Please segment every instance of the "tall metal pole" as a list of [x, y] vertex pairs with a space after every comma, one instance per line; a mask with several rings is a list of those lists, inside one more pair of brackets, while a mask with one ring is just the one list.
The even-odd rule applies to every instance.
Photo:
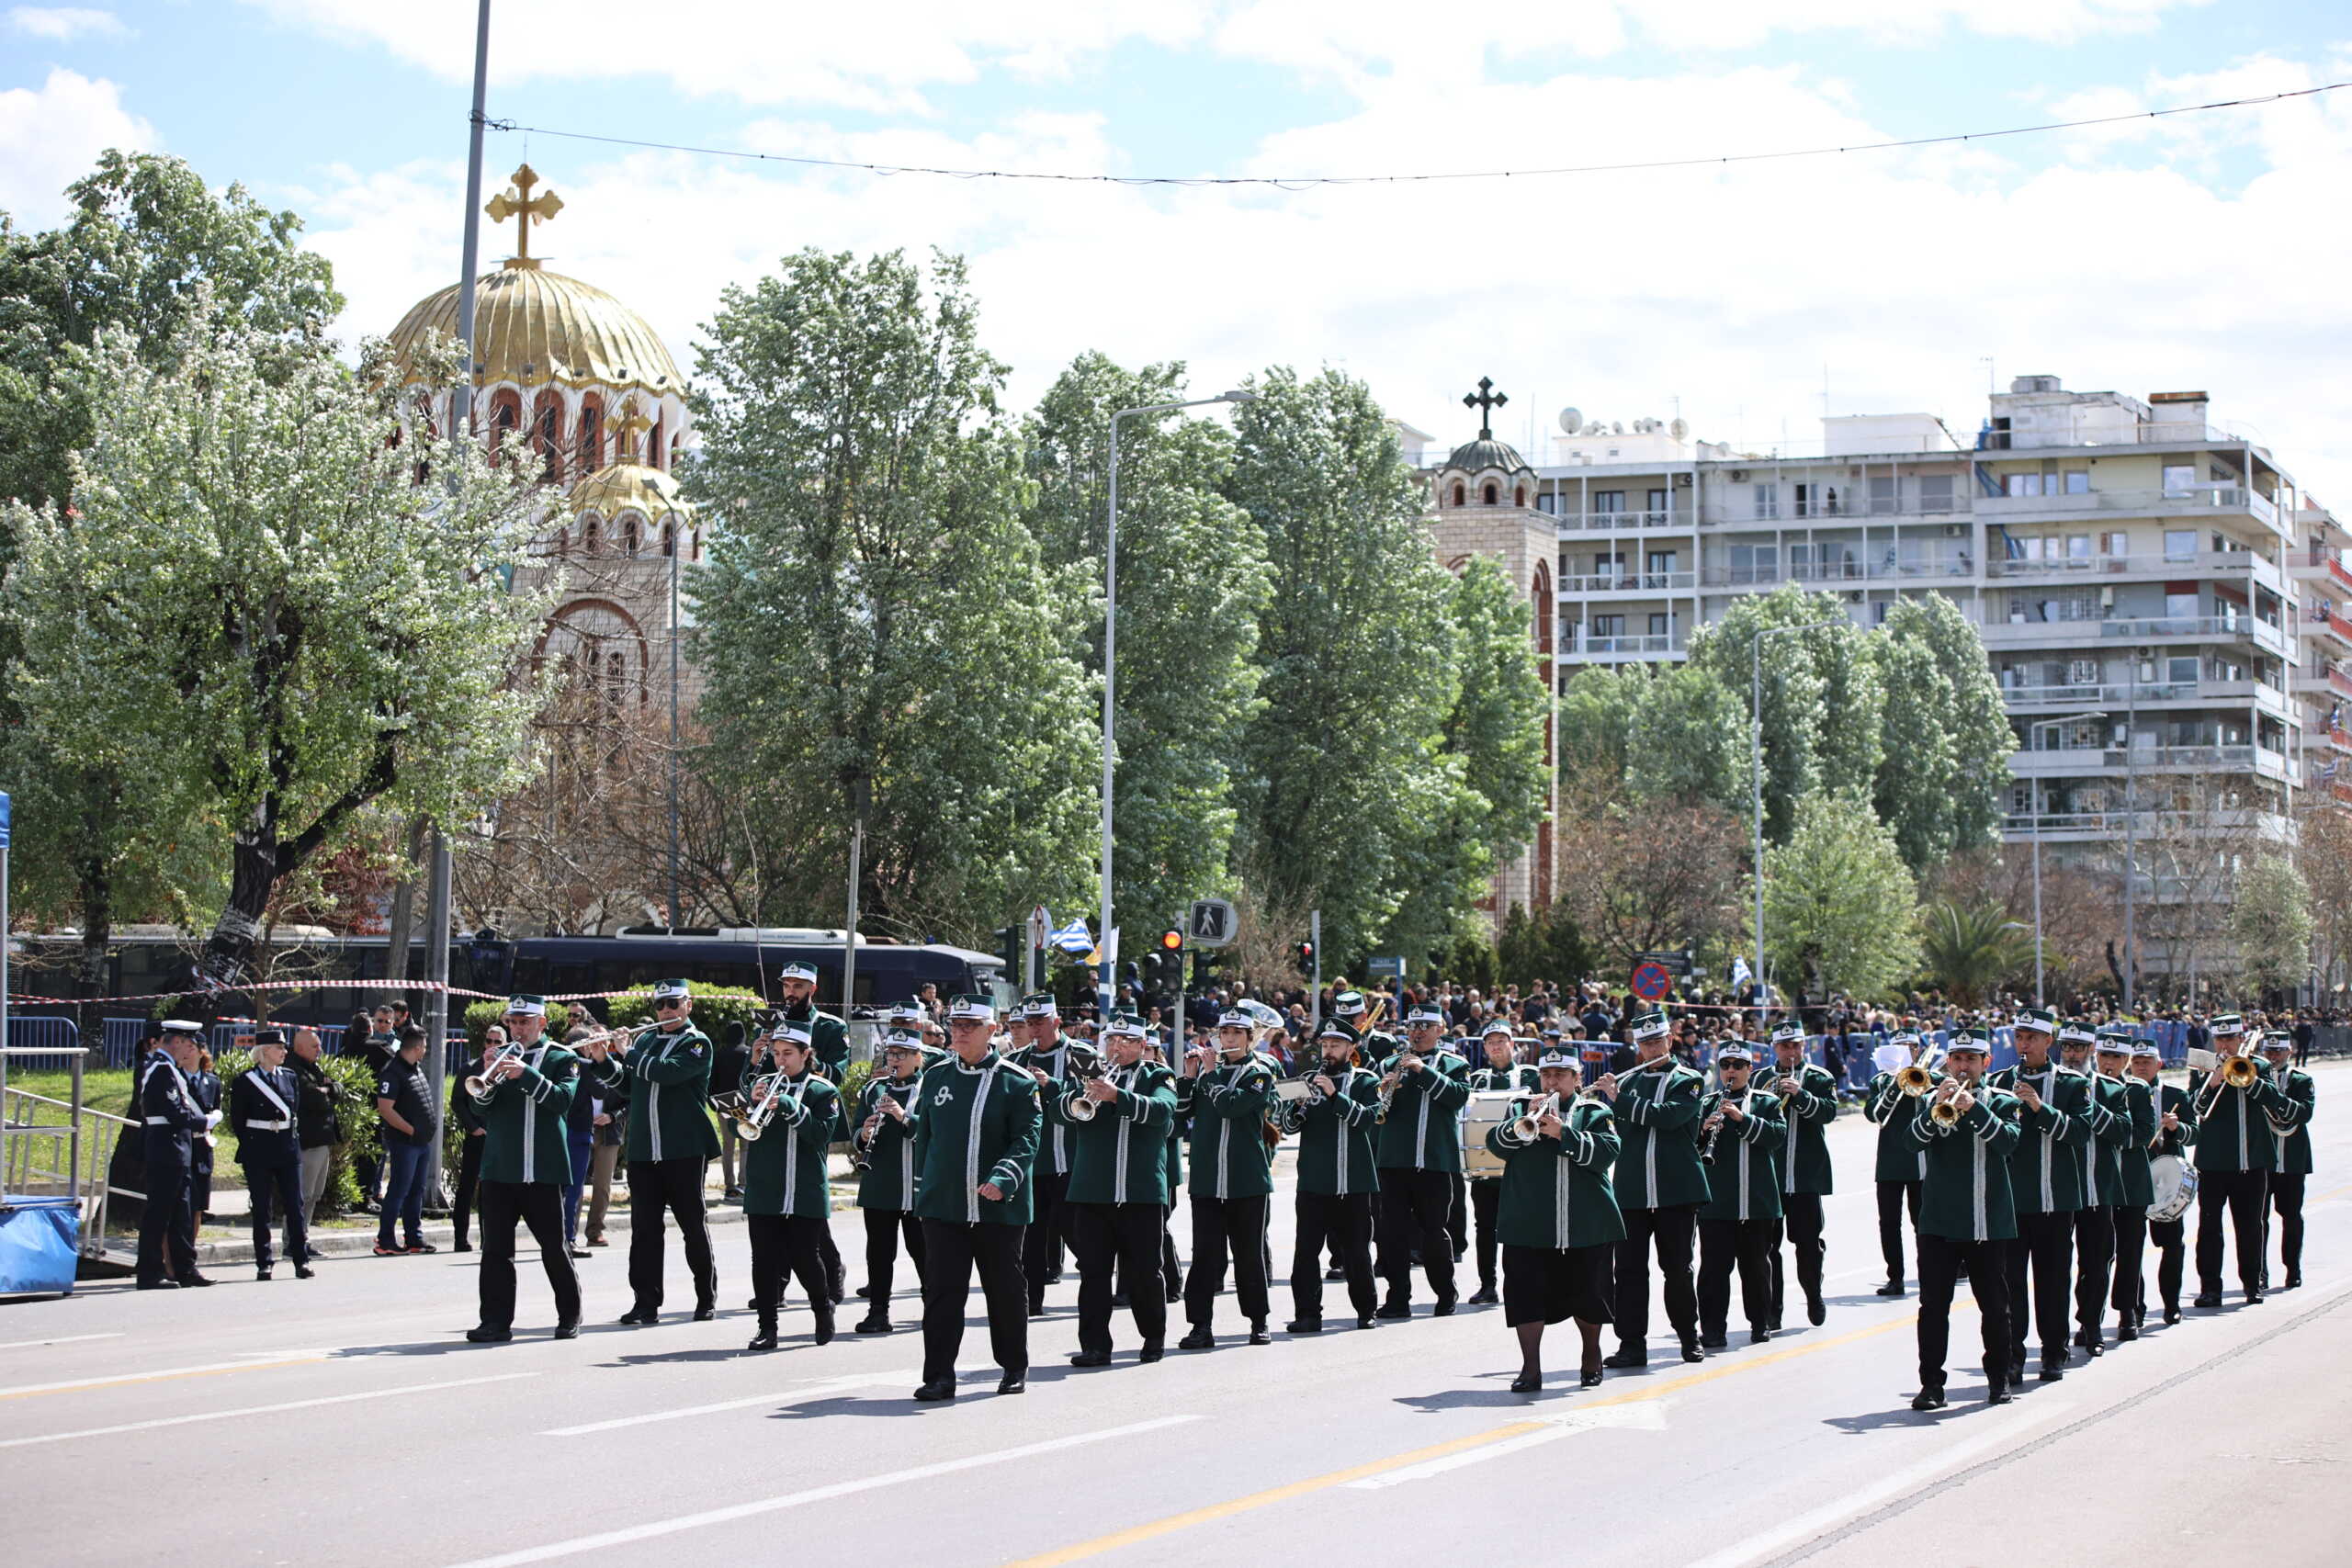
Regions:
[[[1106, 1018], [1115, 999], [1115, 959], [1112, 945], [1114, 898], [1114, 673], [1115, 668], [1118, 424], [1130, 410], [1114, 412], [1109, 425], [1105, 566], [1105, 623], [1102, 677], [1100, 902], [1099, 949], [1102, 959], [1098, 986], [1099, 1012]], [[1171, 1060], [1170, 1066], [1181, 1070], [1181, 1061]]]
[[[679, 555], [684, 543], [673, 524], [670, 542], [669, 614], [670, 617], [669, 811], [670, 847], [669, 864], [669, 923], [673, 929], [682, 923], [680, 809], [680, 697]], [[852, 928], [855, 928], [854, 884], [852, 900]]]
[[2134, 1007], [2136, 987], [2135, 895], [2136, 873], [2136, 694], [2138, 658], [2136, 652], [2131, 660], [2127, 692], [2126, 768], [2126, 866], [2124, 908], [2124, 960], [2121, 984], [2123, 1006], [2128, 1010]]
[[849, 862], [849, 875], [846, 905], [847, 927], [845, 934], [842, 1007], [842, 1016], [845, 1028], [850, 1021], [854, 994], [858, 920], [860, 914], [859, 891], [865, 811], [861, 807], [854, 823]]
[[[1319, 1032], [1321, 1018], [1322, 943], [1320, 934], [1320, 908], [1310, 911], [1310, 938], [1313, 947], [1313, 955], [1310, 998], [1311, 1025]], [[1310, 1041], [1309, 1049], [1319, 1050], [1319, 1046]]]

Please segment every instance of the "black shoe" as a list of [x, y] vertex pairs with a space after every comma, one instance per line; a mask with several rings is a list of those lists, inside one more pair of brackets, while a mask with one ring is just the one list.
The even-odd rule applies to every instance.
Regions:
[[1946, 1408], [1947, 1401], [1942, 1387], [1929, 1385], [1923, 1387], [1911, 1401], [1911, 1408], [1917, 1412], [1930, 1412]]
[[1026, 1393], [1025, 1369], [1016, 1371], [1006, 1371], [1001, 1377], [997, 1392], [1000, 1395], [1021, 1394]]
[[135, 1289], [141, 1291], [161, 1290], [172, 1290], [179, 1288], [179, 1282], [174, 1280], [161, 1279], [150, 1280], [141, 1280], [137, 1282]]
[[2138, 1329], [2132, 1324], [2119, 1325], [2116, 1337], [2119, 1344], [2135, 1341], [2139, 1337]]
[[1718, 1333], [1716, 1334], [1702, 1335], [1699, 1342], [1702, 1349], [1723, 1349], [1727, 1348], [1727, 1335]]
[[208, 1276], [200, 1274], [192, 1274], [179, 1280], [180, 1285], [185, 1288], [200, 1288], [213, 1286], [217, 1281]]
[[733, 1186], [729, 1186], [724, 1190], [722, 1201], [740, 1201], [743, 1197], [743, 1188]]
[[2085, 1344], [2083, 1348], [2088, 1357], [2096, 1359], [2103, 1356], [2106, 1346], [2102, 1338], [2089, 1338]]
[[481, 1325], [467, 1331], [465, 1337], [469, 1341], [476, 1343], [500, 1343], [511, 1341], [513, 1336], [510, 1328]]
[[1704, 1352], [1696, 1338], [1685, 1338], [1680, 1343], [1680, 1354], [1683, 1360], [1689, 1363], [1702, 1362], [1705, 1358]]
[[1751, 1326], [1749, 1342], [1753, 1345], [1770, 1342], [1774, 1331], [1771, 1326]]
[[1409, 1303], [1392, 1297], [1379, 1307], [1374, 1315], [1380, 1319], [1390, 1320], [1408, 1319], [1412, 1315]]
[[621, 1325], [651, 1325], [659, 1322], [658, 1309], [640, 1306], [634, 1306], [617, 1320]]
[[858, 1287], [854, 1293], [860, 1298], [871, 1300], [873, 1296], [873, 1286], [870, 1281]]
[[270, 1266], [256, 1266], [256, 1281], [267, 1281], [271, 1280], [273, 1271]]
[[1271, 1344], [1271, 1336], [1266, 1325], [1266, 1320], [1262, 1319], [1252, 1320], [1248, 1342], [1253, 1346], [1263, 1346]]
[[1357, 1327], [1361, 1330], [1369, 1330], [1376, 1327], [1378, 1319], [1376, 1314], [1360, 1314], [1357, 1319]]
[[1495, 1287], [1491, 1285], [1483, 1285], [1467, 1298], [1467, 1305], [1494, 1304], [1498, 1303], [1498, 1297]]
[[746, 1351], [756, 1352], [773, 1351], [778, 1348], [778, 1337], [775, 1324], [771, 1321], [763, 1323], [746, 1347]]
[[474, 1250], [469, 1241], [460, 1239], [453, 1242], [452, 1247], [452, 1251], [458, 1253], [467, 1253]]
[[836, 1320], [832, 1312], [827, 1311], [816, 1316], [812, 1334], [813, 1343], [820, 1346], [829, 1344], [836, 1337]]
[[404, 1248], [378, 1241], [373, 1247], [373, 1255], [377, 1257], [394, 1257], [404, 1256]]
[[1603, 1369], [1601, 1363], [1593, 1363], [1581, 1366], [1579, 1375], [1579, 1387], [1589, 1388], [1600, 1386], [1603, 1380]]
[[1768, 1332], [1776, 1333], [1781, 1331], [1782, 1324], [1781, 1316], [1777, 1314], [1769, 1318], [1763, 1326]]
[[1543, 1374], [1538, 1371], [1522, 1371], [1510, 1386], [1510, 1391], [1516, 1393], [1529, 1393], [1541, 1392], [1543, 1384]]
[[715, 1304], [704, 1303], [695, 1307], [692, 1316], [694, 1321], [700, 1322], [713, 1321], [716, 1316]]
[[1110, 1365], [1113, 1358], [1108, 1350], [1081, 1350], [1070, 1356], [1069, 1359], [1071, 1367], [1086, 1369], [1104, 1367]]
[[1131, 1306], [1131, 1302], [1127, 1292], [1123, 1290], [1114, 1292], [1110, 1303], [1114, 1310], [1123, 1310]]
[[1818, 1295], [1808, 1296], [1807, 1306], [1808, 1320], [1812, 1325], [1820, 1326], [1826, 1322], [1826, 1302]]
[[1050, 1269], [1045, 1277], [1045, 1283], [1050, 1285], [1063, 1282], [1065, 1276], [1065, 1269], [1059, 1266]]
[[2007, 1404], [2014, 1403], [2016, 1396], [2011, 1387], [2006, 1383], [1988, 1383], [1987, 1403], [1993, 1404]]
[[759, 1303], [756, 1297], [747, 1300], [745, 1310], [756, 1312], [759, 1306]]
[[917, 1402], [934, 1403], [952, 1401], [956, 1395], [956, 1386], [951, 1379], [926, 1382], [918, 1387], [912, 1396]]
[[1340, 1280], [1345, 1279], [1345, 1270], [1342, 1266], [1335, 1264], [1327, 1269], [1325, 1277], [1326, 1280]]
[[2162, 1322], [2167, 1325], [2177, 1325], [2181, 1319], [2181, 1310], [2177, 1303], [2169, 1303], [2165, 1305], [2162, 1314]]
[[2083, 1348], [2086, 1346], [2088, 1338], [2088, 1330], [2078, 1327], [2072, 1340], [2072, 1344], [2077, 1348]]
[[295, 1277], [300, 1280], [307, 1280], [314, 1278], [315, 1272], [307, 1262], [295, 1264]]
[[1162, 1359], [1165, 1353], [1164, 1340], [1158, 1338], [1151, 1338], [1144, 1341], [1138, 1352], [1138, 1363], [1154, 1363]]
[[1877, 1289], [1876, 1293], [1883, 1297], [1900, 1298], [1905, 1295], [1905, 1288], [1902, 1280], [1890, 1280]]
[[2262, 1304], [2265, 1298], [2263, 1292], [2257, 1289], [2247, 1289], [2245, 1293], [2245, 1301], [2247, 1305]]
[[576, 1339], [580, 1333], [580, 1324], [578, 1318], [560, 1319], [551, 1337], [560, 1340]]
[[1457, 1299], [1455, 1295], [1450, 1293], [1438, 1298], [1432, 1307], [1432, 1316], [1442, 1317], [1452, 1315], [1456, 1308]]
[[[2197, 1308], [2202, 1310], [2218, 1310], [2222, 1304], [2222, 1299], [2218, 1292], [2200, 1292], [2193, 1301], [2192, 1304]], [[2173, 1308], [2167, 1308], [2168, 1312], [2177, 1311]]]
[[1295, 1319], [1285, 1324], [1285, 1332], [1292, 1335], [1315, 1335], [1322, 1332], [1323, 1326], [1321, 1319]]
[[2063, 1380], [2064, 1372], [2062, 1365], [2045, 1360], [2038, 1374], [2039, 1380], [2043, 1382], [2052, 1382]]
[[877, 1312], [867, 1315], [854, 1326], [854, 1332], [862, 1335], [888, 1334], [893, 1332], [893, 1325], [888, 1317]]
[[1206, 1325], [1194, 1325], [1179, 1340], [1179, 1348], [1188, 1349], [1204, 1349], [1213, 1348], [1215, 1341], [1213, 1331]]
[[2278, 1288], [2287, 1292], [2300, 1288], [2303, 1282], [2299, 1268], [2287, 1270], [2284, 1283]]
[[1646, 1349], [1641, 1347], [1621, 1346], [1620, 1349], [1604, 1358], [1604, 1366], [1622, 1370], [1641, 1368], [1646, 1365]]
[[404, 1249], [408, 1254], [431, 1254], [435, 1253], [439, 1250], [435, 1245], [418, 1238], [407, 1243]]

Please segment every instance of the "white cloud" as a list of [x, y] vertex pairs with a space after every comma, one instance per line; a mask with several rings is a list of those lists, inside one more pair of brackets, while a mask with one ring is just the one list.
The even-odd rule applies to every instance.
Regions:
[[69, 209], [63, 187], [91, 170], [99, 152], [110, 147], [141, 151], [156, 145], [155, 132], [145, 120], [123, 108], [120, 88], [111, 81], [87, 78], [62, 67], [52, 67], [42, 87], [0, 90], [0, 209], [12, 214], [20, 228], [40, 228], [58, 222]]
[[48, 7], [17, 6], [9, 9], [7, 19], [16, 31], [58, 42], [70, 42], [84, 37], [121, 38], [130, 36], [130, 30], [111, 11], [82, 7]]

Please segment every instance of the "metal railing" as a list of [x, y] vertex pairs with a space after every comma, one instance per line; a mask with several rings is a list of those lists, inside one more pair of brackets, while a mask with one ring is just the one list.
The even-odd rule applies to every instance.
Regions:
[[2138, 422], [2131, 425], [2076, 427], [2061, 434], [2033, 430], [1987, 430], [1979, 433], [1978, 451], [2020, 451], [2091, 446], [2197, 443], [2233, 446], [2244, 445], [2239, 439], [2200, 421], [2178, 422]]
[[1683, 633], [1661, 635], [1623, 635], [1577, 636], [1565, 642], [1561, 657], [1568, 659], [1656, 654], [1680, 650], [1684, 646]]
[[1694, 586], [1696, 574], [1689, 570], [1652, 571], [1630, 571], [1560, 577], [1556, 591], [1562, 594], [1621, 592], [1687, 592]]
[[1759, 508], [1750, 500], [1745, 502], [1703, 504], [1700, 513], [1703, 525], [1715, 525], [1802, 523], [1812, 525], [1829, 523], [1862, 525], [1877, 520], [1967, 518], [1973, 512], [1973, 497], [1956, 484], [1951, 496], [1939, 498], [1839, 498], [1835, 504], [1808, 499], [1802, 507], [1793, 503]]
[[2278, 564], [2254, 550], [2225, 550], [2153, 555], [2095, 555], [2034, 558], [2003, 558], [1987, 561], [1987, 577], [2007, 579], [2052, 577], [2064, 578], [2139, 573], [2177, 577], [2268, 568], [2275, 579]]
[[[0, 1128], [6, 1128], [0, 1149], [0, 1190], [25, 1196], [67, 1197], [77, 1204], [81, 1222], [81, 1251], [94, 1257], [103, 1250], [109, 1195], [116, 1191], [106, 1178], [122, 1131], [137, 1124], [126, 1118], [97, 1110], [83, 1102], [85, 1052], [71, 1052], [69, 1098], [62, 1100], [11, 1085], [0, 1100]], [[3, 1047], [12, 1064], [56, 1055], [47, 1048]], [[126, 1196], [143, 1199], [144, 1194], [121, 1189]]]
[[1606, 532], [1674, 527], [1690, 528], [1695, 520], [1687, 511], [1679, 516], [1671, 509], [1627, 511], [1563, 512], [1552, 514], [1557, 525], [1563, 532]]
[[2283, 706], [2286, 698], [2274, 688], [2251, 681], [2197, 681], [2178, 682], [2109, 682], [2091, 684], [2004, 685], [2001, 695], [2011, 705], [2120, 706], [2175, 701], [2229, 703], [2268, 699]]
[[2278, 508], [2267, 497], [2241, 486], [2199, 485], [2173, 488], [2093, 490], [2057, 493], [1983, 495], [1974, 499], [1975, 513], [1996, 520], [2025, 513], [2126, 513], [2145, 515], [2163, 515], [2184, 513], [2230, 512], [2249, 513], [2274, 529], [2278, 523]]
[[1786, 581], [1813, 582], [1867, 581], [1910, 580], [1948, 580], [1973, 576], [1973, 557], [1963, 555], [1946, 557], [1918, 558], [1872, 561], [1855, 558], [1792, 564], [1783, 568], [1761, 569], [1708, 568], [1702, 574], [1702, 581], [1709, 587], [1764, 585]]

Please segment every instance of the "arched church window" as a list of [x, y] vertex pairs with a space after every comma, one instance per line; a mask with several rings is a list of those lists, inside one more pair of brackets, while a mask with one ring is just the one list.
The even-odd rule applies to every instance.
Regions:
[[603, 468], [603, 437], [601, 400], [591, 392], [583, 397], [576, 439], [578, 471], [584, 476]]
[[1452, 497], [1452, 505], [1458, 507], [1465, 503], [1466, 491], [1464, 483], [1458, 480], [1453, 485]]
[[674, 524], [665, 523], [662, 529], [661, 553], [665, 558], [675, 555], [675, 545]]
[[635, 517], [631, 517], [624, 523], [623, 550], [626, 555], [634, 557], [639, 554], [640, 544], [639, 522]]
[[583, 525], [583, 549], [585, 554], [593, 556], [598, 554], [601, 548], [601, 529], [599, 521], [592, 516]]
[[1483, 487], [1483, 503], [1489, 506], [1497, 504], [1498, 500], [1498, 487], [1492, 481], [1487, 481]]

